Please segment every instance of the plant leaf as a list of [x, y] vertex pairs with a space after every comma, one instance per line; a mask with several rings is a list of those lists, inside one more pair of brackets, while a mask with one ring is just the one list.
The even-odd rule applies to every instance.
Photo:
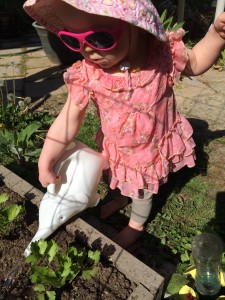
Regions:
[[19, 131], [18, 137], [18, 141], [23, 143], [25, 141], [27, 142], [33, 133], [40, 127], [41, 127], [41, 123], [39, 122], [33, 122], [20, 132]]
[[181, 287], [187, 284], [188, 282], [187, 278], [183, 275], [182, 274], [174, 273], [172, 276], [170, 281], [167, 287], [167, 292], [172, 295], [175, 294], [176, 294], [180, 291]]
[[11, 222], [19, 215], [22, 210], [22, 206], [21, 205], [13, 204], [3, 209], [2, 212], [6, 214], [9, 222]]
[[101, 254], [102, 253], [98, 250], [94, 251], [90, 250], [88, 252], [88, 262], [92, 263], [93, 264], [97, 264], [99, 262]]
[[98, 269], [95, 267], [93, 268], [87, 268], [82, 271], [82, 278], [86, 280], [87, 280], [96, 275]]
[[40, 294], [37, 296], [37, 300], [45, 300], [45, 294], [43, 292], [42, 294]]
[[29, 158], [35, 158], [40, 156], [41, 150], [42, 149], [35, 149], [35, 150], [28, 153], [25, 153], [25, 156]]
[[190, 257], [187, 251], [184, 252], [186, 253], [181, 254], [181, 261], [184, 262], [191, 260], [190, 259]]
[[56, 298], [56, 293], [53, 291], [46, 291], [46, 295], [47, 295], [49, 300], [55, 300]]
[[43, 255], [45, 253], [48, 246], [48, 242], [43, 239], [41, 239], [37, 241], [38, 247], [39, 247], [39, 251], [40, 255]]
[[26, 258], [26, 262], [31, 263], [31, 265], [34, 265], [41, 257], [41, 255], [39, 251], [40, 249], [38, 243], [38, 241], [33, 241], [35, 242], [32, 242], [30, 248], [31, 250], [31, 254], [27, 257]]
[[43, 284], [39, 284], [34, 287], [34, 291], [43, 292], [45, 292], [45, 288]]
[[5, 202], [9, 199], [9, 195], [6, 193], [2, 193], [0, 196], [0, 203], [4, 203]]
[[50, 240], [48, 243], [48, 248], [47, 250], [48, 260], [50, 264], [55, 257], [58, 252], [59, 246], [58, 248], [58, 244], [53, 240]]
[[61, 285], [59, 283], [59, 281], [56, 274], [54, 270], [53, 270], [47, 266], [34, 266], [33, 269], [33, 274], [31, 275], [31, 279], [32, 283], [50, 284], [55, 287], [61, 287]]

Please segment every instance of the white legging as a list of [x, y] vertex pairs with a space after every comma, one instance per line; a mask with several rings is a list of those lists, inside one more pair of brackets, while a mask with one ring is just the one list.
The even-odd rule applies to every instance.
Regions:
[[140, 190], [139, 193], [139, 198], [132, 198], [132, 207], [130, 219], [141, 225], [145, 223], [147, 220], [150, 214], [152, 206], [152, 200], [153, 194], [145, 190]]

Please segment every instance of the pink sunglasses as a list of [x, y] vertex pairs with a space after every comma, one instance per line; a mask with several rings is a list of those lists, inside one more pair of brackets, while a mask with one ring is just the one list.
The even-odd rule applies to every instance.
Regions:
[[111, 50], [117, 46], [119, 38], [120, 38], [124, 24], [125, 23], [121, 23], [121, 25], [117, 28], [113, 30], [114, 29], [109, 29], [103, 28], [95, 30], [88, 31], [83, 33], [74, 33], [66, 31], [59, 31], [58, 35], [63, 43], [70, 49], [76, 52], [80, 52], [82, 49], [85, 43], [92, 48], [96, 50], [108, 51]]

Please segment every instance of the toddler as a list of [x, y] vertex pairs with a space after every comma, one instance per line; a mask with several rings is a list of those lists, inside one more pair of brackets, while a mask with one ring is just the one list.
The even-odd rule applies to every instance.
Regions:
[[188, 75], [198, 75], [209, 69], [216, 60], [225, 44], [225, 13], [221, 14], [200, 42], [195, 45], [192, 50], [185, 47], [182, 39], [185, 33], [183, 29], [171, 32], [165, 32], [157, 12], [150, 0], [26, 0], [24, 7], [28, 14], [39, 23], [60, 37], [61, 41], [71, 50], [81, 53], [84, 59], [76, 62], [65, 72], [64, 79], [68, 89], [68, 98], [63, 108], [49, 130], [39, 160], [39, 180], [44, 187], [51, 183], [57, 183], [61, 181], [54, 172], [54, 165], [66, 148], [76, 137], [89, 102], [93, 101], [97, 108], [101, 123], [97, 136], [97, 141], [102, 152], [109, 162], [109, 171], [110, 189], [120, 189], [121, 195], [102, 206], [101, 217], [106, 218], [127, 203], [129, 196], [132, 200], [132, 210], [129, 224], [113, 238], [118, 244], [125, 248], [134, 243], [144, 230], [144, 225], [150, 213], [153, 195], [158, 193], [159, 186], [167, 181], [169, 172], [175, 172], [185, 166], [191, 167], [195, 165], [194, 142], [192, 138], [192, 128], [186, 119], [177, 112], [173, 89], [174, 84], [178, 81], [181, 73]]

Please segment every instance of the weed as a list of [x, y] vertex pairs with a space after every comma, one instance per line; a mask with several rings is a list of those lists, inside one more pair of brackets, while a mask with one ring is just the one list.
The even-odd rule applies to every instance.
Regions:
[[[15, 161], [21, 168], [25, 169], [25, 166], [28, 160], [36, 160], [40, 153], [40, 150], [42, 146], [43, 134], [53, 121], [54, 118], [47, 113], [33, 113], [31, 106], [31, 98], [18, 96], [16, 94], [16, 87], [15, 78], [13, 75], [11, 91], [8, 83], [6, 74], [4, 72], [4, 78], [0, 82], [0, 153], [3, 161], [13, 162]], [[12, 70], [14, 75], [16, 64], [11, 63]]]
[[4, 78], [0, 79], [0, 128], [10, 130], [19, 130], [24, 128], [35, 120], [41, 122], [42, 127], [46, 128], [46, 124], [48, 127], [53, 121], [53, 117], [46, 113], [35, 113], [32, 111], [31, 98], [29, 97], [22, 97], [16, 95], [16, 87], [15, 74], [14, 76], [16, 65], [12, 62], [10, 65], [13, 71], [12, 86], [9, 85], [7, 78], [7, 74], [3, 73]]
[[27, 126], [22, 130], [18, 132], [19, 131], [12, 131], [8, 130], [0, 131], [0, 145], [1, 143], [0, 153], [3, 157], [8, 156], [11, 160], [15, 161], [23, 168], [25, 168], [26, 164], [26, 163], [29, 159], [34, 158], [34, 159], [38, 157], [40, 153], [41, 148], [35, 149], [35, 145], [36, 143], [32, 140], [32, 136], [37, 130], [41, 125], [41, 123], [37, 122], [34, 121], [33, 123]]

